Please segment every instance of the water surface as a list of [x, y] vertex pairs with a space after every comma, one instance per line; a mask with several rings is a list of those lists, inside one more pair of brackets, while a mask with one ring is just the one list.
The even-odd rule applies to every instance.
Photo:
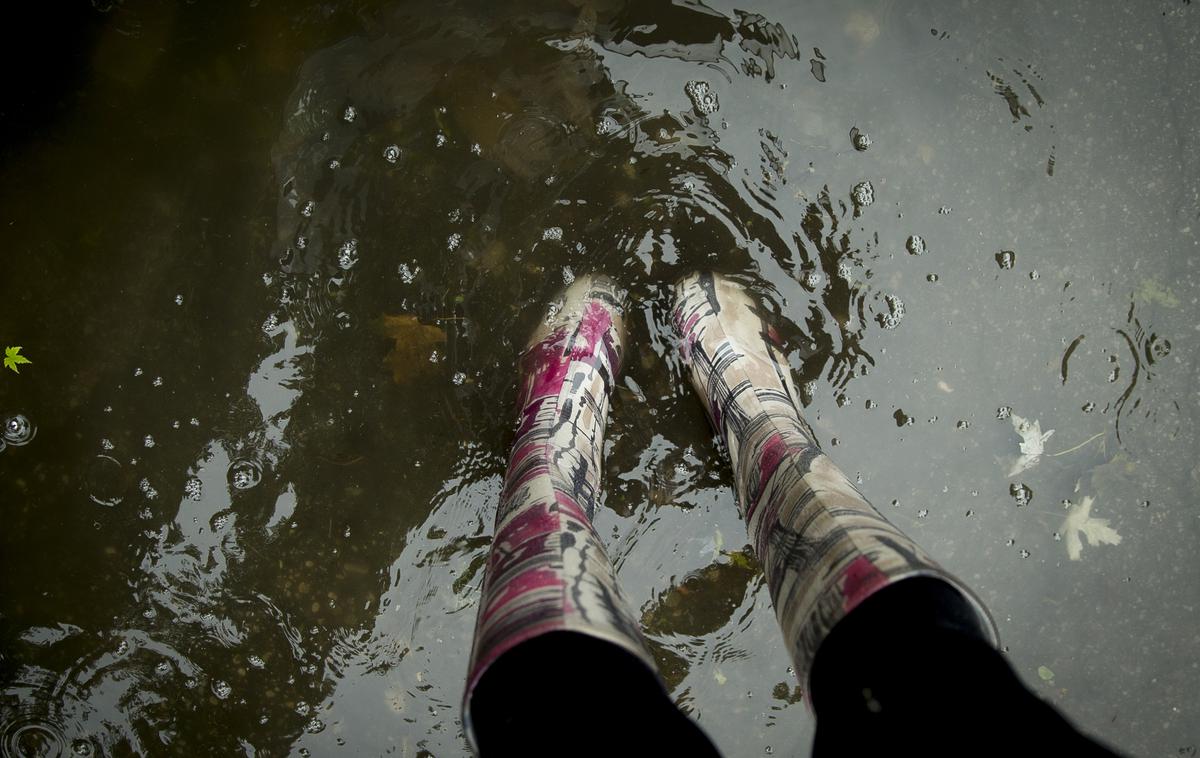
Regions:
[[[1200, 22], [1191, 3], [927, 3], [517, 2], [462, 2], [197, 6], [117, 3], [63, 19], [74, 53], [9, 98], [0, 153], [0, 344], [21, 345], [34, 364], [0, 375], [0, 413], [17, 421], [0, 447], [0, 726], [5, 754], [337, 754], [458, 755], [466, 752], [458, 710], [482, 570], [511, 431], [515, 356], [548, 301], [575, 275], [603, 271], [630, 289], [631, 350], [608, 429], [606, 497], [596, 519], [674, 696], [729, 756], [808, 754], [813, 729], [730, 492], [730, 473], [675, 358], [667, 317], [669, 283], [700, 266], [744, 280], [778, 322], [820, 441], [882, 511], [976, 588], [997, 618], [1007, 654], [1024, 680], [1089, 732], [1136, 755], [1192, 755], [1200, 745], [1197, 520], [1197, 390]], [[1055, 431], [1021, 469], [1017, 417]]]

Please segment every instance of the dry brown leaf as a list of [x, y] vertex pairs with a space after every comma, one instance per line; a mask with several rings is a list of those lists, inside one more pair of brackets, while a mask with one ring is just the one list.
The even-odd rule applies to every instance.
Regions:
[[394, 382], [400, 384], [425, 376], [437, 365], [432, 359], [436, 349], [446, 341], [446, 334], [441, 328], [420, 323], [416, 316], [406, 314], [398, 315], [384, 314], [376, 324], [383, 335], [395, 341], [384, 362], [391, 368]]

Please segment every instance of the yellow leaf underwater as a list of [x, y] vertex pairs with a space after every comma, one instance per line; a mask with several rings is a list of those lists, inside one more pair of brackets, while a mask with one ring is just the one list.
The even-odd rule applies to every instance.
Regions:
[[393, 340], [394, 344], [385, 358], [385, 363], [391, 368], [394, 382], [399, 385], [427, 375], [436, 365], [433, 359], [438, 347], [446, 342], [446, 334], [441, 328], [421, 323], [414, 315], [392, 315], [384, 314], [377, 323], [378, 330], [385, 336]]

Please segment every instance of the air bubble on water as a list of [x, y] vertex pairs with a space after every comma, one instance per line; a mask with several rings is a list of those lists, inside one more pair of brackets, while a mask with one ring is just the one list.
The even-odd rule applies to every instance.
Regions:
[[1033, 495], [1033, 490], [1023, 483], [1021, 484], [1011, 483], [1009, 490], [1010, 494], [1014, 499], [1018, 507], [1022, 507], [1027, 505], [1031, 502]]
[[859, 208], [866, 207], [872, 204], [875, 200], [873, 186], [869, 181], [864, 181], [854, 185], [851, 194], [851, 198], [854, 205]]
[[565, 285], [570, 285], [576, 280], [576, 276], [570, 266], [563, 266], [562, 271], [562, 277]]
[[212, 693], [219, 699], [224, 700], [228, 698], [232, 691], [232, 687], [228, 683], [223, 680], [214, 680], [212, 687]]
[[328, 163], [328, 168], [331, 170], [336, 170], [340, 168], [341, 164], [338, 159], [331, 159]]
[[136, 377], [144, 375], [143, 374], [143, 369], [139, 367], [136, 367], [132, 375]]
[[157, 617], [157, 611], [153, 608], [148, 608], [141, 613], [144, 619], [151, 620]]
[[170, 664], [166, 661], [161, 661], [156, 665], [155, 670], [157, 674], [165, 676], [171, 672], [171, 668]]
[[1015, 253], [1010, 250], [1004, 250], [995, 254], [995, 259], [999, 267], [1003, 270], [1011, 270], [1015, 264]]
[[975, 512], [971, 509], [969, 509], [965, 512], [965, 516], [969, 518], [973, 516]]
[[969, 422], [965, 420], [959, 420], [956, 425], [956, 429], [961, 430], [965, 430], [969, 428]]
[[1029, 274], [1029, 278], [1035, 281], [1039, 279], [1040, 277], [1039, 273], [1035, 270], [1031, 270]]
[[689, 81], [685, 86], [685, 91], [691, 101], [696, 112], [702, 115], [708, 115], [718, 110], [719, 102], [716, 93], [712, 91], [708, 82], [700, 80]]
[[899, 499], [893, 499], [891, 502], [892, 507], [900, 507], [901, 504]]
[[181, 294], [177, 294], [174, 299], [174, 301], [177, 306], [182, 306], [184, 299]]
[[103, 410], [104, 413], [112, 413], [113, 409], [111, 405], [106, 405]]
[[563, 231], [561, 227], [550, 227], [543, 230], [542, 237], [543, 240], [561, 240], [563, 235]]
[[143, 438], [143, 443], [144, 447], [149, 448], [154, 448], [156, 443], [152, 435], [148, 434]]
[[429, 362], [437, 364], [441, 360], [441, 356], [438, 351], [439, 350], [434, 349], [431, 353], [429, 358]]
[[400, 158], [401, 152], [399, 146], [392, 144], [384, 148], [382, 155], [385, 160], [390, 164], [396, 164]]
[[948, 206], [941, 206], [937, 212], [940, 215], [948, 215], [952, 212], [952, 208]]
[[92, 755], [94, 751], [92, 744], [88, 741], [84, 739], [77, 739], [72, 742], [72, 751], [75, 755], [80, 756], [85, 758]]
[[1094, 402], [1089, 401], [1082, 406], [1081, 409], [1084, 413], [1089, 413], [1093, 411], [1096, 407]]
[[604, 136], [615, 133], [620, 127], [618, 122], [612, 117], [607, 115], [600, 118], [596, 125], [596, 133], [600, 136]]
[[262, 480], [262, 467], [257, 461], [250, 459], [241, 459], [232, 463], [227, 472], [227, 478], [232, 487], [237, 490], [247, 490], [257, 485]]
[[852, 276], [852, 270], [850, 265], [844, 261], [839, 263], [837, 269], [837, 274], [841, 279], [850, 280]]
[[1108, 383], [1113, 383], [1117, 381], [1119, 377], [1119, 367], [1114, 366], [1111, 370], [1107, 378]]
[[914, 419], [907, 414], [901, 409], [897, 409], [893, 415], [897, 426], [899, 427], [910, 426], [914, 424]]
[[111, 440], [107, 438], [103, 438], [100, 443], [102, 448], [107, 451], [112, 451], [115, 447]]
[[420, 270], [419, 266], [414, 268], [409, 266], [407, 263], [401, 263], [398, 268], [398, 273], [401, 277], [401, 281], [405, 284], [411, 284], [417, 274], [418, 274]]
[[315, 201], [309, 199], [302, 207], [300, 212], [302, 216], [307, 217], [311, 217], [315, 211], [316, 205]]
[[184, 493], [187, 498], [194, 501], [198, 501], [202, 499], [202, 482], [198, 477], [192, 476], [186, 480], [184, 488]]
[[1015, 539], [1010, 537], [1006, 541], [1006, 546], [1011, 546], [1015, 545]]
[[341, 311], [334, 315], [334, 323], [340, 330], [344, 330], [348, 329], [352, 326], [353, 322], [351, 315], [347, 312]]
[[805, 284], [809, 289], [814, 290], [821, 286], [822, 278], [818, 272], [813, 271], [808, 273], [805, 278]]
[[482, 154], [482, 149], [480, 143], [473, 143], [469, 151], [474, 155], [479, 156]]
[[259, 669], [265, 669], [265, 662], [259, 655], [251, 654], [247, 659], [248, 663], [254, 668]]
[[1144, 499], [1138, 501], [1139, 507], [1145, 509], [1150, 507], [1150, 501]]
[[116, 655], [121, 656], [125, 655], [129, 649], [129, 644], [127, 640], [123, 639], [117, 644], [116, 650]]
[[306, 725], [305, 729], [308, 733], [313, 734], [319, 733], [325, 729], [325, 724], [318, 718], [313, 717]]
[[152, 386], [159, 387], [163, 386], [163, 380], [161, 376], [156, 376], [152, 382]]
[[1005, 420], [1010, 418], [1012, 410], [1010, 406], [1000, 406], [997, 410], [996, 415], [997, 420]]
[[210, 523], [210, 529], [214, 532], [222, 531], [228, 522], [228, 514], [224, 513], [219, 513], [213, 517]]
[[872, 144], [872, 140], [867, 133], [854, 126], [850, 131], [850, 138], [852, 146], [858, 151], [866, 151]]
[[194, 417], [193, 417], [189, 420], [189, 424], [194, 427], [198, 427], [200, 423], [198, 419]]
[[261, 327], [263, 332], [269, 334], [277, 330], [279, 326], [279, 316], [272, 312], [264, 321]]
[[931, 273], [926, 276], [927, 281], [931, 283], [935, 283], [939, 281], [939, 275], [935, 273]]
[[357, 239], [350, 239], [342, 243], [339, 248], [338, 255], [338, 266], [344, 270], [348, 270], [354, 266], [359, 260], [357, 244]]
[[435, 146], [440, 148], [444, 146], [447, 142], [447, 138], [445, 134], [438, 132], [435, 136]]
[[306, 249], [308, 242], [307, 236], [302, 235], [298, 235], [296, 238], [294, 243], [296, 248], [301, 250]]
[[453, 251], [459, 247], [462, 241], [462, 236], [458, 233], [452, 233], [447, 239], [447, 246], [448, 250]]
[[917, 513], [917, 517], [922, 519], [927, 517], [929, 512], [927, 508], [921, 508]]
[[1057, 532], [1054, 532], [1052, 536], [1054, 541], [1059, 542], [1057, 541], [1061, 541], [1062, 538], [1060, 533], [1056, 531]]
[[877, 405], [877, 403], [870, 399], [865, 400], [865, 408], [868, 410], [874, 409]]
[[302, 701], [298, 701], [294, 709], [297, 714], [301, 716], [307, 716], [312, 709], [306, 701], [300, 700]]
[[356, 118], [358, 114], [356, 108], [352, 106], [347, 106], [343, 114], [343, 120], [348, 123], [353, 122]]
[[158, 496], [158, 492], [151, 484], [147, 478], [142, 478], [139, 483], [139, 489], [147, 500], [155, 500]]
[[926, 250], [926, 244], [922, 236], [916, 235], [912, 235], [907, 238], [905, 245], [908, 252], [912, 255], [922, 255]]

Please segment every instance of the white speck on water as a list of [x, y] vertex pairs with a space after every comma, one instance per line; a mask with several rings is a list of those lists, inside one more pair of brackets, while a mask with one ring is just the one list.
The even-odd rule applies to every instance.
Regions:
[[331, 159], [328, 164], [328, 168], [331, 170], [336, 170], [340, 168], [341, 164], [338, 159]]
[[156, 376], [152, 382], [152, 386], [157, 387], [161, 387], [163, 384], [163, 380], [161, 376]]
[[202, 481], [197, 477], [193, 476], [186, 479], [184, 491], [186, 497], [191, 500], [198, 501], [202, 499]]
[[155, 447], [155, 441], [152, 435], [146, 434], [143, 440], [144, 447], [149, 448]]
[[101, 440], [101, 447], [106, 451], [110, 451], [114, 449], [114, 444], [109, 439], [105, 438]]
[[174, 301], [177, 306], [181, 306], [184, 301], [182, 294], [177, 294], [174, 299]]
[[351, 105], [346, 108], [343, 114], [343, 120], [348, 123], [353, 122], [356, 118], [358, 114], [356, 108]]
[[447, 137], [442, 133], [440, 132], [435, 135], [435, 146], [439, 148], [444, 146], [447, 141]]
[[470, 150], [473, 155], [480, 156], [482, 153], [482, 149], [480, 143], [473, 143]]
[[561, 227], [550, 227], [543, 230], [542, 239], [545, 240], [561, 240], [563, 235], [563, 231]]
[[156, 499], [158, 495], [156, 489], [152, 486], [147, 478], [142, 478], [139, 483], [139, 488], [142, 493], [147, 499], [152, 500]]
[[452, 233], [447, 239], [447, 246], [448, 250], [453, 251], [457, 249], [461, 245], [462, 239], [461, 235], [457, 233]]
[[400, 158], [401, 152], [399, 146], [392, 144], [384, 148], [383, 153], [384, 159], [390, 164], [396, 164]]
[[134, 369], [133, 375], [136, 377], [143, 375], [143, 370], [139, 367]]
[[215, 680], [212, 689], [214, 695], [219, 699], [224, 700], [228, 698], [232, 692], [232, 688], [228, 683], [223, 680]]
[[311, 217], [315, 211], [316, 205], [315, 201], [309, 199], [302, 207], [301, 211], [301, 215], [305, 217]]
[[348, 270], [354, 266], [359, 260], [356, 239], [351, 239], [344, 242], [340, 247], [338, 253], [338, 266], [344, 270]]
[[406, 263], [401, 263], [398, 268], [398, 273], [401, 277], [401, 281], [405, 284], [411, 284], [415, 277], [420, 271], [420, 267], [411, 267]]

